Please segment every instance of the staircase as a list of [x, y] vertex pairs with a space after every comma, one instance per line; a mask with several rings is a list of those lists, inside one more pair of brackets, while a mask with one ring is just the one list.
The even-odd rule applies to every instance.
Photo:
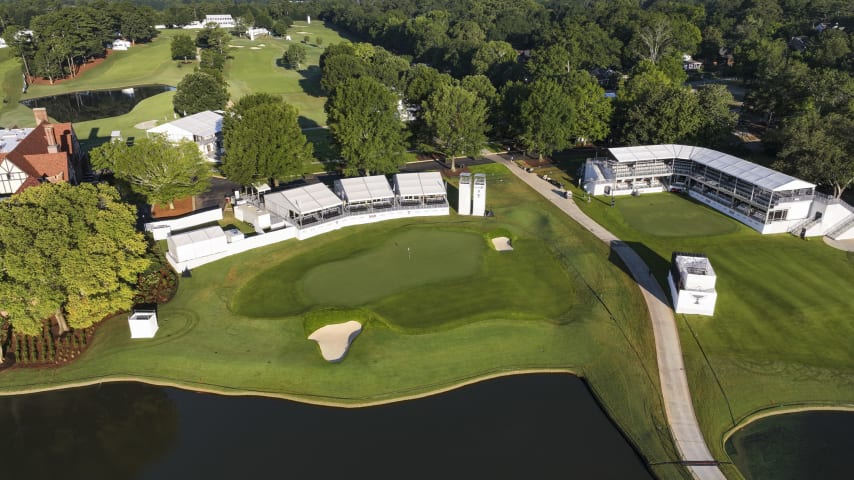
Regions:
[[843, 234], [847, 232], [850, 228], [854, 228], [854, 214], [851, 214], [841, 222], [835, 225], [832, 229], [827, 232], [826, 236], [832, 239], [836, 240], [838, 236]]

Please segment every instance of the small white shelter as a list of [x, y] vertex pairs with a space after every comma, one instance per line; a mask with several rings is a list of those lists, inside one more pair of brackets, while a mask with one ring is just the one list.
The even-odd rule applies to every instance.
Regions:
[[267, 36], [271, 33], [265, 28], [259, 27], [257, 28], [252, 28], [248, 29], [246, 33], [250, 40], [254, 41], [257, 37]]
[[183, 140], [190, 140], [197, 144], [202, 152], [211, 160], [215, 160], [220, 151], [221, 135], [223, 119], [222, 115], [211, 111], [203, 111], [146, 130], [148, 136], [157, 135], [163, 135], [171, 142], [177, 143]]
[[324, 184], [320, 183], [268, 194], [264, 197], [265, 209], [301, 227], [339, 217], [343, 214], [343, 208], [344, 202], [337, 196]]
[[675, 313], [681, 313], [713, 316], [717, 295], [715, 287], [716, 275], [707, 257], [703, 254], [675, 252], [672, 256], [671, 268], [668, 277], [668, 283], [670, 287]]
[[395, 195], [391, 188], [387, 179], [384, 175], [375, 175], [377, 176], [347, 178], [334, 181], [334, 191], [345, 203], [345, 211], [352, 213], [358, 212], [373, 211], [377, 209], [388, 209], [394, 206]]
[[203, 26], [206, 26], [210, 24], [216, 24], [219, 28], [230, 29], [236, 27], [236, 22], [230, 14], [218, 14], [210, 15], [210, 14], [205, 16], [205, 18], [203, 22]]
[[471, 185], [472, 179], [470, 173], [461, 173], [459, 177], [458, 196], [458, 215], [471, 215]]
[[157, 313], [153, 310], [134, 309], [128, 320], [131, 336], [131, 338], [153, 338], [158, 330]]
[[178, 262], [184, 262], [211, 255], [222, 252], [228, 249], [228, 239], [220, 226], [212, 226], [204, 228], [171, 235], [167, 238], [168, 252], [171, 257]]
[[417, 173], [402, 173], [394, 175], [394, 190], [398, 198], [399, 205], [403, 207], [412, 206], [422, 206], [426, 205], [437, 206], [446, 206], [447, 202], [445, 185], [439, 172], [419, 172]]
[[486, 202], [486, 175], [482, 173], [478, 173], [474, 175], [474, 181], [472, 197], [472, 210], [471, 214], [474, 216], [484, 216], [486, 212], [485, 206]]
[[113, 41], [111, 46], [112, 50], [117, 51], [124, 51], [128, 50], [131, 46], [131, 42], [127, 40], [122, 39], [118, 39]]

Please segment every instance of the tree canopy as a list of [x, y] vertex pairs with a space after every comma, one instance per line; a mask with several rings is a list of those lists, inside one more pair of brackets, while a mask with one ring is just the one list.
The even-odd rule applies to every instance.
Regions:
[[326, 109], [331, 134], [340, 151], [344, 161], [344, 172], [348, 175], [395, 172], [404, 161], [406, 132], [398, 110], [398, 97], [378, 81], [370, 77], [363, 77], [345, 81], [337, 87], [327, 102]]
[[267, 94], [255, 94], [243, 97], [226, 114], [223, 125], [223, 138], [225, 153], [222, 172], [231, 180], [244, 185], [256, 183], [262, 180], [273, 179], [275, 184], [280, 179], [287, 179], [304, 174], [308, 164], [312, 159], [312, 144], [308, 143], [298, 124], [298, 113], [296, 108], [286, 103], [280, 98]]
[[211, 176], [211, 167], [195, 143], [187, 140], [174, 144], [161, 135], [156, 135], [149, 138], [139, 138], [131, 147], [124, 142], [110, 142], [92, 150], [90, 154], [90, 161], [93, 167], [99, 169], [108, 169], [114, 173], [116, 178], [127, 183], [133, 191], [144, 197], [150, 205], [169, 205], [170, 209], [174, 208], [174, 200], [207, 191]]
[[182, 115], [188, 115], [208, 110], [219, 110], [224, 109], [229, 97], [226, 85], [219, 79], [209, 73], [199, 71], [188, 74], [179, 82], [173, 100], [173, 104], [175, 111]]
[[435, 147], [451, 160], [451, 166], [452, 172], [456, 170], [455, 158], [460, 156], [477, 157], [486, 145], [487, 139], [486, 134], [487, 126], [486, 122], [487, 112], [486, 102], [475, 94], [460, 86], [443, 86], [431, 95], [425, 105], [425, 120], [432, 133]]
[[143, 236], [135, 230], [136, 216], [134, 207], [122, 202], [116, 189], [105, 184], [72, 186], [66, 183], [46, 184], [24, 190], [0, 205], [0, 303], [14, 329], [29, 336], [42, 332], [42, 321], [53, 315], [62, 323], [77, 328], [87, 327], [113, 313], [131, 308], [137, 276], [149, 266], [150, 260], [145, 257], [147, 246]]
[[171, 44], [171, 56], [173, 60], [178, 60], [195, 59], [196, 55], [196, 49], [195, 44], [190, 36], [185, 34], [180, 34], [173, 37]]

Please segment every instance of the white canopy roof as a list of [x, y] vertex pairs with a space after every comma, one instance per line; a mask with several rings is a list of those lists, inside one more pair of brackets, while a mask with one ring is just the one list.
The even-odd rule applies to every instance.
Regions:
[[728, 154], [701, 147], [670, 144], [658, 145], [612, 148], [608, 150], [618, 162], [632, 162], [648, 160], [662, 160], [681, 159], [694, 161], [771, 191], [778, 191], [814, 188], [815, 184], [810, 183], [766, 167], [739, 158]]
[[374, 201], [394, 198], [394, 194], [385, 176], [381, 175], [376, 176], [347, 178], [336, 181], [340, 186], [343, 191], [347, 201], [352, 203]]
[[306, 186], [273, 193], [268, 193], [265, 197], [265, 203], [275, 205], [279, 211], [283, 208], [298, 214], [307, 214], [337, 207], [343, 204], [343, 201], [332, 192], [323, 182]]
[[193, 135], [206, 137], [213, 135], [222, 130], [222, 116], [212, 111], [204, 111], [178, 119], [168, 123], [151, 128], [146, 132], [153, 133], [169, 133], [170, 129], [177, 128], [183, 130]]
[[445, 185], [439, 172], [419, 172], [417, 173], [403, 173], [395, 175], [395, 185], [398, 194], [405, 197], [432, 196], [446, 195]]
[[171, 236], [172, 242], [178, 247], [186, 245], [191, 245], [219, 238], [225, 238], [225, 232], [218, 226], [211, 226], [204, 228], [190, 231], [182, 233], [178, 233]]

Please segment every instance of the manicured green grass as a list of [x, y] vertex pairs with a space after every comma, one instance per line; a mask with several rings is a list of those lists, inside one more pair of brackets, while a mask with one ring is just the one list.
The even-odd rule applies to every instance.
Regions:
[[[664, 284], [671, 251], [701, 252], [708, 255], [717, 275], [718, 300], [714, 317], [677, 315], [695, 409], [716, 458], [724, 458], [723, 435], [735, 422], [757, 410], [788, 403], [826, 404], [849, 403], [854, 399], [854, 359], [850, 340], [854, 335], [851, 314], [854, 296], [854, 256], [825, 245], [818, 237], [804, 241], [788, 234], [764, 236], [731, 219], [732, 229], [726, 234], [722, 229], [699, 236], [684, 232], [679, 236], [660, 232], [666, 227], [635, 229], [633, 225], [646, 225], [665, 205], [661, 204], [656, 208], [644, 208], [648, 200], [642, 196], [617, 198], [617, 208], [611, 208], [606, 201], [595, 199], [589, 204], [576, 199], [581, 208], [615, 234], [625, 240], [650, 262], [660, 283]], [[697, 210], [692, 218], [715, 217], [717, 213], [677, 195], [669, 194], [666, 208], [683, 211]], [[645, 216], [643, 220], [625, 218], [626, 214]]]
[[738, 227], [736, 223], [724, 215], [708, 208], [700, 208], [692, 202], [682, 200], [671, 194], [664, 193], [643, 195], [629, 201], [625, 201], [621, 198], [614, 200], [619, 212], [626, 221], [629, 227], [637, 231], [654, 236], [679, 237], [706, 236], [713, 236], [734, 232]]
[[[651, 464], [677, 460], [663, 415], [651, 328], [639, 290], [618, 266], [610, 262], [608, 249], [499, 165], [471, 167], [488, 174], [489, 203], [496, 216], [489, 218], [451, 216], [400, 220], [348, 228], [303, 241], [293, 240], [230, 257], [194, 270], [191, 277], [182, 278], [177, 297], [158, 309], [161, 328], [154, 340], [130, 341], [124, 315], [105, 322], [91, 347], [78, 361], [56, 370], [5, 370], [0, 392], [127, 376], [226, 393], [263, 393], [319, 402], [348, 404], [382, 401], [430, 392], [489, 375], [518, 370], [557, 369], [574, 371], [588, 379], [598, 400]], [[299, 286], [314, 268], [331, 268], [356, 252], [365, 255], [383, 251], [392, 242], [433, 232], [458, 234], [483, 246], [463, 248], [468, 252], [480, 251], [476, 273], [460, 278], [440, 277], [352, 309], [300, 298]], [[317, 345], [306, 338], [307, 329], [344, 317], [363, 319], [367, 324], [342, 363], [330, 364], [321, 359]], [[265, 283], [273, 287], [262, 305], [268, 316], [261, 318], [246, 315], [248, 290]], [[482, 245], [495, 231], [509, 234], [518, 250], [504, 254]], [[652, 468], [660, 478], [685, 478], [682, 468], [667, 464]]]

